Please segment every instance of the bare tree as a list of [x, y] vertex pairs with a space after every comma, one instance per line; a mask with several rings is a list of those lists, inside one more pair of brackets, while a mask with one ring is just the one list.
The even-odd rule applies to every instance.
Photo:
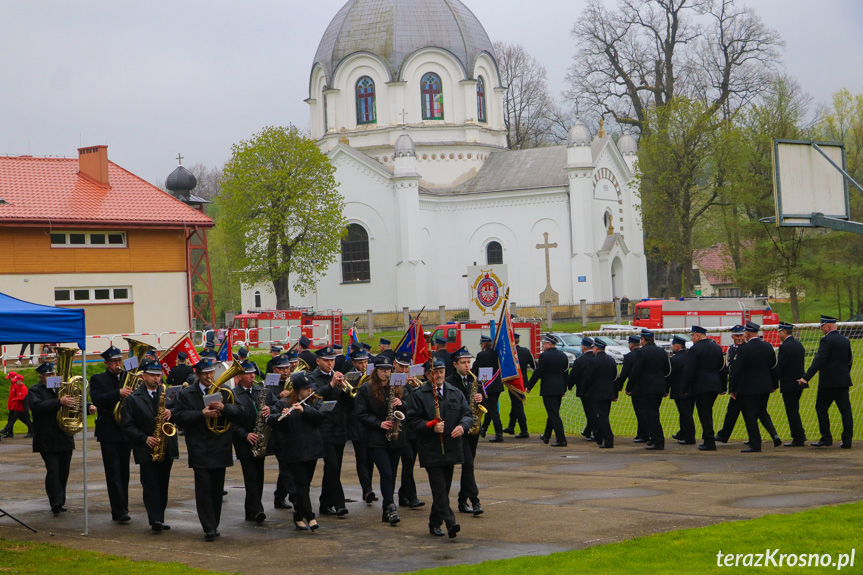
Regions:
[[216, 167], [209, 167], [202, 163], [197, 163], [186, 168], [196, 177], [197, 185], [193, 192], [196, 195], [205, 199], [213, 200], [219, 196], [221, 189], [223, 174], [222, 168]]
[[510, 149], [516, 149], [534, 147], [551, 141], [552, 124], [551, 117], [554, 108], [554, 104], [548, 90], [546, 69], [519, 44], [510, 44], [498, 41], [494, 45], [501, 77], [501, 82], [505, 89], [504, 102], [504, 121], [507, 132], [507, 144]]

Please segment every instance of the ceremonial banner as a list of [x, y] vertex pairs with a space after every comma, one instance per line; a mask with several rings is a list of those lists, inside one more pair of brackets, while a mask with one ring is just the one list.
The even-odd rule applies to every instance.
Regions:
[[231, 330], [227, 330], [227, 332], [217, 353], [217, 360], [221, 362], [233, 362], [231, 336]]
[[352, 327], [349, 330], [348, 334], [349, 346], [354, 345], [358, 347], [363, 347], [359, 339], [356, 326], [358, 320], [354, 320]]
[[494, 348], [497, 353], [499, 361], [501, 378], [505, 386], [523, 401], [525, 400], [525, 389], [518, 361], [517, 352], [514, 340], [513, 328], [508, 306], [508, 289], [504, 298], [503, 307], [499, 321], [496, 327], [496, 338]]
[[412, 320], [408, 329], [396, 347], [396, 354], [403, 352], [410, 353], [413, 359], [412, 364], [424, 364], [429, 358], [429, 353], [428, 344], [425, 337], [420, 319], [422, 311]]
[[172, 368], [177, 365], [177, 356], [179, 352], [187, 353], [189, 365], [193, 365], [201, 360], [188, 334], [186, 334], [169, 348], [161, 357], [161, 364], [163, 373], [167, 376]]
[[470, 301], [469, 308], [471, 321], [484, 322], [495, 319], [503, 301], [503, 295], [508, 286], [507, 279], [507, 264], [502, 264], [486, 266], [470, 266], [467, 271], [470, 291]]

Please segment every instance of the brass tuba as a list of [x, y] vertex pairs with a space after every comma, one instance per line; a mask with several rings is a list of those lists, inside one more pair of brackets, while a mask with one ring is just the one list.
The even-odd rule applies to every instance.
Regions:
[[[124, 338], [128, 344], [130, 356], [136, 357], [139, 363], [143, 360], [144, 355], [148, 352], [157, 348], [149, 344], [129, 338]], [[129, 387], [134, 391], [142, 382], [138, 367], [132, 371], [126, 372], [122, 387]], [[115, 405], [113, 412], [114, 419], [118, 424], [121, 422], [123, 405], [126, 398], [121, 398]]]
[[[234, 394], [230, 388], [222, 386], [229, 381], [238, 375], [244, 373], [244, 369], [239, 361], [234, 360], [231, 366], [218, 378], [214, 382], [208, 390], [208, 394], [220, 393], [222, 396], [222, 404], [235, 404]], [[223, 414], [216, 418], [208, 418], [206, 422], [209, 431], [217, 435], [220, 435], [230, 430], [231, 424]]]
[[59, 426], [68, 436], [73, 436], [83, 430], [84, 404], [83, 378], [79, 376], [71, 377], [72, 363], [78, 350], [71, 348], [61, 348], [56, 349], [58, 367], [57, 372], [61, 377], [61, 385], [58, 395], [59, 400], [67, 396], [74, 398], [74, 404], [69, 407], [61, 405], [56, 417]]

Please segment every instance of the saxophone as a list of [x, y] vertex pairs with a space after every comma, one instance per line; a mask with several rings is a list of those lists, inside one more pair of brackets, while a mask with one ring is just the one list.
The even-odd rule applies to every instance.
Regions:
[[397, 440], [399, 436], [401, 423], [405, 418], [404, 413], [395, 409], [394, 400], [396, 397], [395, 386], [389, 384], [388, 389], [388, 412], [386, 421], [389, 421], [393, 423], [393, 427], [385, 432], [387, 441], [391, 442]]
[[478, 391], [478, 382], [476, 377], [473, 373], [469, 371], [467, 376], [469, 380], [468, 401], [471, 411], [472, 419], [472, 423], [468, 433], [470, 435], [476, 435], [480, 432], [481, 423], [483, 415], [487, 413], [487, 409], [479, 403], [475, 401], [475, 396]]
[[257, 414], [253, 433], [257, 434], [258, 440], [252, 447], [251, 452], [254, 458], [263, 458], [266, 454], [268, 441], [271, 431], [271, 427], [266, 424], [266, 418], [261, 414], [266, 404], [266, 390], [262, 388], [257, 403]]
[[156, 463], [163, 461], [166, 452], [167, 442], [167, 437], [173, 437], [176, 433], [176, 427], [171, 423], [166, 420], [166, 391], [164, 386], [160, 386], [161, 390], [159, 401], [158, 409], [155, 421], [155, 427], [153, 435], [156, 439], [157, 443], [152, 450], [152, 461]]

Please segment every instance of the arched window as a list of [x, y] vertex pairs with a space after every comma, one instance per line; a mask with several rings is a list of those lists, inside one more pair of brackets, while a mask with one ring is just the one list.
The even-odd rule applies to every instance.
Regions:
[[423, 120], [440, 120], [444, 119], [442, 84], [440, 77], [436, 74], [432, 73], [428, 73], [422, 79], [421, 85], [422, 107], [422, 114]]
[[359, 282], [370, 282], [369, 243], [368, 232], [359, 224], [350, 224], [347, 229], [348, 233], [341, 241], [342, 263], [342, 283]]
[[487, 118], [484, 79], [480, 76], [477, 82], [477, 118], [479, 122], [487, 123]]
[[261, 292], [259, 291], [255, 291], [254, 294], [254, 307], [258, 309], [262, 307], [261, 300]]
[[374, 81], [369, 76], [364, 76], [357, 81], [356, 90], [357, 124], [369, 124], [376, 123], [376, 98]]
[[503, 251], [502, 247], [500, 243], [496, 241], [492, 241], [486, 246], [487, 265], [503, 264]]

